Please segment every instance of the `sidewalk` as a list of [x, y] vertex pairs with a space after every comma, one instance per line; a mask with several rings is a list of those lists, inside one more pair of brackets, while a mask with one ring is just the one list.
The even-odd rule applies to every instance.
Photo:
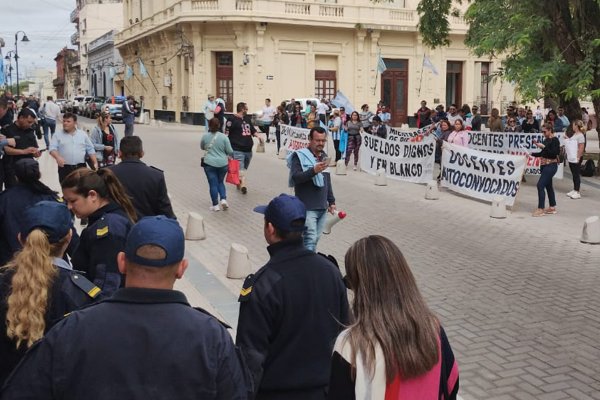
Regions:
[[[540, 218], [529, 216], [537, 203], [536, 178], [530, 177], [519, 193], [516, 205], [505, 220], [489, 219], [490, 205], [443, 191], [438, 201], [424, 200], [425, 186], [389, 180], [386, 187], [374, 186], [374, 177], [349, 170], [347, 176], [332, 176], [338, 208], [348, 212], [348, 217], [333, 228], [332, 234], [322, 236], [318, 250], [334, 255], [341, 263], [348, 247], [359, 238], [369, 234], [379, 234], [389, 237], [399, 245], [412, 268], [426, 301], [438, 315], [447, 332], [461, 370], [461, 394], [464, 399], [535, 399], [600, 398], [600, 344], [597, 339], [600, 326], [600, 246], [582, 245], [579, 241], [584, 218], [600, 213], [600, 178], [584, 178], [581, 200], [571, 200], [564, 195], [572, 189], [570, 178], [555, 182], [559, 214]], [[206, 179], [200, 167], [202, 128], [136, 126], [136, 132], [144, 141], [146, 155], [144, 161], [165, 170], [167, 182], [180, 223], [185, 226], [188, 212], [195, 211], [205, 217], [207, 240], [186, 243], [188, 253], [193, 261], [181, 286], [186, 292], [198, 294], [196, 301], [207, 304], [233, 326], [237, 321], [237, 297], [242, 281], [225, 278], [230, 243], [240, 243], [249, 249], [251, 265], [256, 270], [268, 260], [262, 229], [263, 217], [251, 211], [257, 204], [264, 204], [281, 192], [292, 193], [287, 186], [287, 167], [275, 155], [274, 144], [267, 144], [266, 154], [255, 154], [248, 173], [249, 193], [244, 196], [228, 185], [228, 198], [231, 208], [225, 212], [208, 212], [210, 204]], [[40, 162], [56, 181], [53, 161], [45, 154]]]

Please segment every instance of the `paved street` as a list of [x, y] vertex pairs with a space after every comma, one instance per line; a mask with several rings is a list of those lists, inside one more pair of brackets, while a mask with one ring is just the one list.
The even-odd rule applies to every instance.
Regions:
[[[355, 240], [369, 234], [381, 234], [394, 240], [403, 251], [429, 304], [439, 316], [447, 332], [460, 368], [461, 396], [466, 399], [600, 399], [600, 247], [579, 243], [584, 218], [600, 214], [600, 178], [583, 178], [582, 200], [571, 200], [564, 195], [573, 188], [570, 177], [556, 183], [558, 215], [535, 218], [529, 217], [537, 202], [536, 179], [531, 177], [520, 192], [514, 209], [506, 220], [489, 219], [490, 205], [443, 191], [439, 201], [424, 200], [425, 186], [393, 181], [384, 187], [373, 186], [374, 178], [366, 174], [349, 170], [347, 176], [332, 176], [338, 208], [348, 212], [348, 217], [333, 228], [332, 234], [322, 237], [318, 250], [334, 255], [341, 263], [346, 250]], [[262, 231], [262, 217], [251, 209], [282, 192], [291, 192], [287, 185], [287, 167], [275, 155], [275, 144], [268, 144], [266, 154], [255, 154], [248, 175], [249, 193], [243, 196], [228, 184], [229, 211], [209, 212], [210, 201], [206, 179], [200, 165], [201, 152], [199, 142], [204, 128], [166, 124], [162, 127], [136, 126], [136, 132], [144, 141], [147, 163], [165, 170], [170, 194], [180, 222], [185, 228], [188, 212], [193, 211], [205, 216], [207, 240], [186, 243], [192, 262], [186, 279], [180, 286], [196, 303], [204, 305], [235, 326], [237, 319], [237, 297], [242, 281], [225, 278], [230, 243], [246, 245], [254, 269], [258, 269], [268, 258]], [[44, 154], [41, 160], [47, 180], [57, 186], [55, 167], [49, 155]], [[122, 135], [124, 126], [116, 125]]]

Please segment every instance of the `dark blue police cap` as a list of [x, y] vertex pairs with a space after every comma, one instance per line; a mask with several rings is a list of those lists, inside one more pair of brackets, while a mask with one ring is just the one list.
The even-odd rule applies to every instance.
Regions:
[[[127, 237], [125, 249], [126, 260], [142, 266], [155, 267], [163, 267], [172, 265], [180, 261], [184, 258], [185, 242], [183, 231], [177, 221], [163, 216], [149, 216], [141, 219], [133, 226]], [[146, 245], [153, 245], [162, 248], [167, 255], [161, 259], [148, 259], [137, 254], [139, 248]]]
[[72, 227], [72, 215], [66, 206], [62, 203], [54, 201], [41, 201], [25, 210], [21, 218], [21, 227], [20, 231], [23, 241], [30, 232], [37, 228], [42, 229], [46, 234], [50, 243], [57, 243], [66, 236]]
[[278, 229], [289, 232], [300, 231], [305, 231], [304, 223], [306, 216], [306, 209], [301, 200], [294, 196], [283, 193], [271, 200], [269, 204], [265, 206], [258, 206], [254, 208], [254, 211], [265, 215], [265, 220], [273, 224]]

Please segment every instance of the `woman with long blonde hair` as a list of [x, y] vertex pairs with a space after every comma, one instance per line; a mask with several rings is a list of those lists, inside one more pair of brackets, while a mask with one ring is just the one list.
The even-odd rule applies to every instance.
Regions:
[[79, 245], [72, 257], [72, 262], [76, 269], [84, 271], [89, 279], [102, 289], [108, 297], [124, 284], [124, 278], [119, 272], [116, 259], [118, 253], [124, 249], [125, 241], [130, 228], [137, 218], [134, 208], [124, 188], [112, 171], [104, 167], [96, 171], [80, 168], [70, 173], [61, 183], [64, 199], [69, 207], [78, 218], [88, 218], [89, 222], [88, 226], [81, 232]]
[[2, 358], [0, 365], [0, 386], [32, 344], [41, 338], [50, 327], [66, 314], [91, 302], [101, 293], [86, 278], [74, 272], [71, 266], [63, 258], [66, 249], [72, 237], [72, 216], [65, 205], [54, 201], [41, 201], [24, 211], [19, 237], [23, 247], [6, 266], [0, 270], [0, 351]]
[[387, 238], [375, 235], [360, 239], [350, 247], [345, 257], [348, 286], [354, 292], [353, 311], [355, 322], [340, 334], [336, 341], [333, 357], [328, 399], [366, 399], [377, 400], [406, 398], [423, 400], [456, 399], [459, 385], [457, 365], [446, 335], [438, 319], [428, 307], [420, 293], [413, 275], [399, 248]]

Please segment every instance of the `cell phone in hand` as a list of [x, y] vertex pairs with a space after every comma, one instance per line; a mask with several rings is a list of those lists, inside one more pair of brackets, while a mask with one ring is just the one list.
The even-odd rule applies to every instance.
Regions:
[[48, 150], [45, 148], [44, 149], [40, 149], [39, 152], [42, 153]]

